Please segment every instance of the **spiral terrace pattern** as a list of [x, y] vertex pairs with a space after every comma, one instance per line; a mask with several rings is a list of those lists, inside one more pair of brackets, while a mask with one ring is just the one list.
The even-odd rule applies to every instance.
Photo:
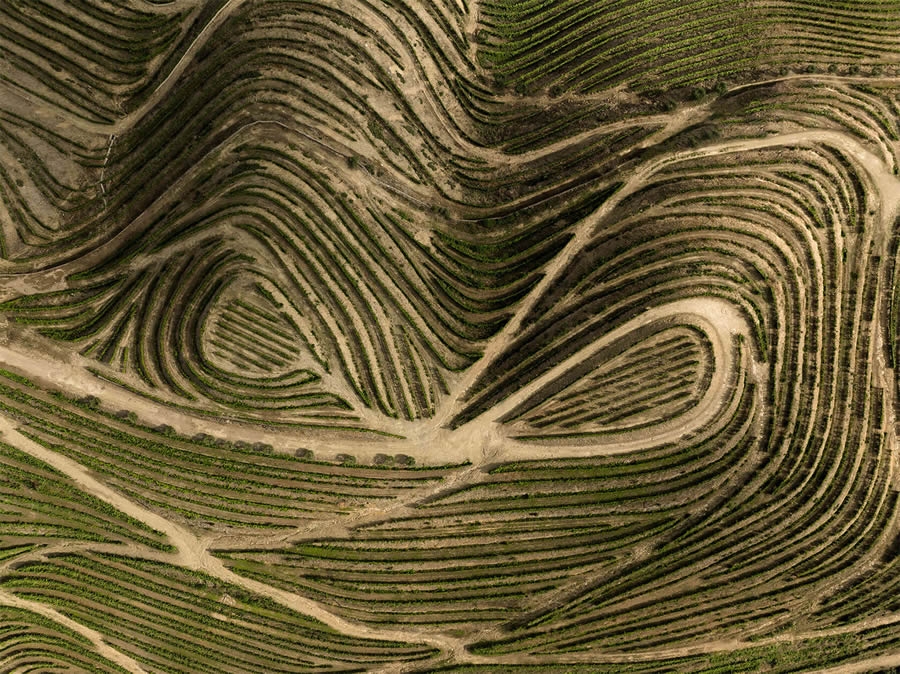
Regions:
[[900, 666], [900, 515], [897, 443], [900, 343], [900, 7], [894, 1], [620, 0], [6, 0], [0, 10], [0, 669], [11, 671], [283, 672], [308, 671], [867, 671]]

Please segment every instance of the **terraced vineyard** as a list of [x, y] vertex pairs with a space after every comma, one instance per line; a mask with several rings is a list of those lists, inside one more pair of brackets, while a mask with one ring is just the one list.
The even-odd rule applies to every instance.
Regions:
[[0, 4], [0, 670], [14, 672], [588, 672], [895, 671], [900, 661], [900, 4], [891, 0], [110, 0], [7, 0]]

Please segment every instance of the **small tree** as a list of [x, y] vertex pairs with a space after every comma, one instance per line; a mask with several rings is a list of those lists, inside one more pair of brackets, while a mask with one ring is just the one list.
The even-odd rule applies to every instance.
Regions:
[[80, 406], [95, 410], [99, 408], [100, 404], [100, 400], [95, 396], [89, 395], [78, 399], [76, 402]]

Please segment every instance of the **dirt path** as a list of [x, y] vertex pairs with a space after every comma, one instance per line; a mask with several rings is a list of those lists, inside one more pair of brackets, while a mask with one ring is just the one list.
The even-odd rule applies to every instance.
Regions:
[[[82, 489], [153, 528], [166, 534], [178, 551], [172, 554], [133, 550], [139, 557], [150, 557], [206, 573], [218, 579], [272, 599], [288, 608], [310, 616], [347, 635], [366, 638], [430, 643], [458, 662], [501, 663], [523, 662], [548, 663], [554, 659], [517, 654], [492, 658], [466, 653], [463, 640], [406, 630], [379, 630], [350, 622], [330, 612], [318, 603], [300, 596], [233, 573], [208, 552], [209, 539], [200, 539], [182, 527], [132, 502], [95, 478], [83, 466], [32, 441], [16, 431], [13, 422], [0, 414], [0, 433], [4, 440], [62, 472]], [[853, 632], [899, 621], [899, 613], [853, 625], [793, 636], [781, 636], [754, 642], [731, 641], [727, 642], [713, 641], [680, 648], [629, 654], [603, 654], [599, 653], [569, 654], [566, 659], [574, 661], [612, 661], [617, 662], [648, 661], [688, 655], [732, 651], [751, 647]], [[100, 634], [39, 603], [22, 600], [0, 590], [0, 604], [20, 607], [36, 612], [87, 637], [101, 654], [132, 672], [143, 672], [142, 668], [130, 658], [107, 645]], [[668, 311], [694, 311], [705, 320], [717, 320], [718, 329], [712, 335], [728, 335], [747, 328], [736, 314], [715, 315], [723, 310], [714, 304], [699, 304], [687, 300], [658, 308], [660, 316]], [[863, 662], [827, 671], [842, 672], [865, 671]], [[388, 664], [376, 671], [403, 671], [412, 665]], [[869, 662], [897, 662], [900, 656], [886, 656]], [[622, 329], [626, 331], [636, 326], [626, 325]], [[720, 342], [715, 348], [720, 351], [724, 345]], [[634, 320], [653, 320], [649, 316]]]
[[128, 129], [138, 120], [155, 106], [170, 90], [182, 73], [186, 70], [195, 54], [204, 44], [209, 37], [245, 0], [228, 0], [201, 30], [163, 80], [139, 107], [121, 117], [111, 124], [93, 122], [74, 115], [68, 115], [58, 107], [48, 107], [47, 103], [35, 99], [25, 92], [0, 83], [0, 88], [12, 95], [27, 101], [37, 110], [51, 114], [64, 122], [81, 130], [102, 135], [119, 134]]
[[349, 514], [316, 521], [295, 530], [268, 536], [231, 535], [227, 534], [216, 536], [210, 543], [209, 548], [216, 552], [232, 549], [244, 549], [251, 546], [256, 550], [271, 549], [282, 549], [298, 541], [326, 538], [340, 538], [349, 536], [352, 529], [371, 523], [392, 519], [397, 519], [418, 514], [415, 504], [441, 493], [480, 481], [485, 475], [478, 464], [474, 464], [451, 473], [444, 480], [438, 480], [424, 487], [412, 489], [388, 501], [374, 501]]
[[885, 655], [845, 664], [821, 670], [819, 674], [851, 674], [871, 672], [890, 669], [895, 670], [900, 667], [900, 653], [896, 654]]
[[856, 139], [843, 132], [832, 130], [811, 130], [775, 135], [757, 139], [738, 141], [729, 141], [705, 147], [699, 150], [672, 155], [671, 163], [691, 157], [753, 150], [781, 146], [791, 147], [829, 143], [850, 154], [866, 171], [872, 180], [882, 204], [886, 205], [886, 213], [897, 213], [900, 208], [900, 179], [887, 168], [882, 160], [870, 152]]
[[149, 510], [137, 505], [95, 478], [80, 464], [32, 441], [17, 431], [13, 422], [4, 415], [0, 415], [0, 434], [6, 442], [59, 470], [73, 481], [78, 487], [156, 530], [165, 534], [177, 549], [176, 553], [140, 554], [190, 569], [204, 572], [220, 580], [237, 585], [251, 592], [268, 597], [288, 608], [311, 617], [346, 635], [362, 638], [427, 643], [458, 658], [466, 658], [463, 641], [449, 637], [423, 634], [408, 630], [380, 630], [347, 621], [323, 608], [319, 603], [289, 592], [238, 575], [226, 568], [222, 561], [208, 553], [209, 538], [199, 538], [185, 528]]
[[547, 289], [557, 280], [592, 237], [597, 228], [623, 199], [644, 185], [649, 178], [662, 168], [688, 159], [783, 146], [813, 145], [824, 142], [833, 144], [852, 155], [871, 176], [882, 203], [887, 204], [886, 211], [893, 213], [900, 211], [900, 180], [889, 171], [884, 163], [855, 140], [842, 132], [827, 130], [812, 130], [770, 136], [757, 139], [727, 141], [698, 149], [676, 153], [650, 162], [637, 168], [615, 195], [579, 224], [571, 241], [545, 269], [543, 278], [519, 306], [513, 319], [489, 341], [481, 359], [469, 369], [447, 398], [449, 404], [432, 420], [435, 425], [442, 426], [451, 420], [460, 410], [462, 396], [479, 378], [495, 357], [499, 356], [512, 337], [518, 333], [523, 319]]
[[[542, 279], [520, 305], [513, 319], [487, 343], [484, 354], [457, 383], [447, 398], [448, 403], [429, 421], [410, 423], [392, 423], [385, 419], [385, 429], [406, 436], [401, 440], [376, 440], [368, 435], [361, 443], [325, 434], [305, 434], [301, 443], [316, 452], [330, 457], [349, 450], [364, 460], [371, 459], [375, 453], [406, 453], [424, 462], [434, 462], [437, 456], [442, 460], [482, 462], [485, 452], [496, 452], [505, 442], [495, 424], [476, 419], [451, 433], [443, 427], [459, 412], [462, 394], [471, 387], [520, 329], [522, 319], [589, 241], [596, 230], [625, 197], [641, 187], [661, 168], [686, 159], [781, 146], [793, 147], [827, 142], [851, 155], [869, 174], [884, 208], [884, 224], [900, 211], [900, 182], [877, 157], [842, 132], [822, 130], [790, 133], [756, 139], [729, 141], [653, 160], [635, 171], [622, 188], [594, 213], [579, 223], [572, 240], [546, 268]], [[107, 409], [130, 409], [143, 419], [157, 419], [188, 435], [200, 432], [216, 434], [225, 430], [231, 439], [268, 442], [280, 448], [298, 441], [296, 430], [266, 430], [234, 422], [218, 423], [171, 408], [163, 408], [150, 400], [99, 380], [84, 369], [88, 360], [50, 344], [39, 350], [6, 344], [0, 329], [0, 362], [24, 373], [35, 381], [59, 390], [100, 397]], [[533, 458], [548, 455], [559, 456], [560, 447], [544, 448], [528, 445]], [[578, 447], [571, 450], [582, 456], [586, 448]], [[501, 415], [492, 410], [491, 421]], [[722, 332], [735, 332], [733, 325]], [[514, 399], [519, 401], [524, 393], [519, 392]], [[705, 309], [695, 313], [708, 313]]]
[[[655, 662], [694, 656], [713, 655], [787, 644], [796, 644], [826, 637], [855, 633], [900, 622], [900, 613], [893, 613], [881, 617], [835, 628], [792, 634], [784, 634], [750, 641], [734, 639], [712, 640], [674, 648], [649, 649], [644, 651], [622, 652], [573, 651], [556, 657], [523, 654], [519, 653], [494, 656], [490, 661], [495, 664], [529, 664], [536, 665], [563, 662], [595, 664], [602, 670], [603, 663], [614, 663], [618, 664]], [[833, 674], [872, 671], [870, 663], [886, 662], [890, 667], [900, 662], [900, 654], [889, 654], [820, 671]]]
[[0, 417], [0, 435], [6, 442], [57, 469], [71, 479], [79, 488], [113, 506], [128, 515], [137, 519], [159, 532], [165, 533], [169, 537], [172, 544], [178, 548], [177, 563], [187, 566], [195, 562], [205, 549], [200, 541], [192, 534], [185, 529], [146, 509], [135, 504], [96, 478], [86, 469], [78, 463], [63, 455], [48, 449], [17, 432], [15, 423], [3, 413]]
[[177, 80], [189, 65], [193, 57], [205, 43], [209, 37], [245, 0], [227, 0], [224, 4], [200, 31], [175, 65], [164, 79], [145, 100], [142, 104], [107, 128], [109, 133], [119, 134], [131, 127], [136, 121], [140, 119], [149, 111], [166, 95]]
[[138, 663], [129, 656], [115, 649], [104, 641], [102, 635], [94, 630], [71, 619], [54, 609], [39, 602], [24, 600], [3, 590], [0, 590], [0, 605], [13, 607], [31, 611], [67, 628], [88, 639], [99, 654], [130, 672], [142, 674], [146, 671]]
[[[553, 443], [552, 454], [559, 457], [605, 455], [633, 452], [647, 447], [676, 441], [685, 435], [710, 423], [720, 413], [722, 406], [729, 400], [728, 382], [740, 363], [733, 362], [732, 335], [742, 335], [748, 344], [753, 340], [750, 328], [734, 306], [719, 298], [698, 297], [680, 300], [652, 308], [568, 358], [493, 408], [490, 413], [491, 418], [501, 418], [545, 385], [616, 340], [658, 320], [673, 317], [681, 322], [694, 324], [708, 336], [713, 347], [714, 363], [712, 378], [706, 391], [698, 404], [684, 414], [648, 428], [594, 437], [582, 443]], [[530, 458], [537, 450], [535, 443], [519, 442], [508, 438], [503, 441], [502, 458], [507, 459]], [[491, 422], [482, 421], [482, 427]]]
[[888, 76], [844, 75], [816, 73], [796, 73], [778, 77], [745, 83], [727, 89], [726, 95], [753, 87], [786, 82], [807, 80], [819, 83], [858, 83], [872, 85], [882, 85], [893, 86], [897, 85], [900, 78]]

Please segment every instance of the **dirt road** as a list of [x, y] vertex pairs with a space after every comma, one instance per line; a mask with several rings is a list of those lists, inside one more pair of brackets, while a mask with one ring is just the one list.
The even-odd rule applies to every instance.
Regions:
[[100, 633], [69, 618], [53, 608], [39, 602], [22, 599], [5, 591], [0, 590], [0, 605], [13, 607], [31, 611], [75, 632], [89, 640], [99, 654], [130, 672], [142, 674], [146, 671], [131, 657], [113, 648], [104, 641]]
[[[463, 642], [452, 637], [425, 635], [406, 630], [378, 630], [348, 621], [323, 608], [321, 604], [297, 595], [236, 574], [225, 567], [222, 561], [208, 553], [209, 539], [200, 539], [185, 528], [153, 512], [134, 503], [95, 478], [80, 464], [34, 442], [17, 431], [14, 423], [0, 413], [0, 436], [8, 443], [57, 469], [71, 479], [78, 487], [165, 535], [178, 551], [174, 553], [149, 553], [136, 549], [131, 552], [141, 557], [148, 557], [208, 574], [220, 580], [240, 586], [248, 591], [268, 597], [288, 608], [312, 617], [340, 632], [354, 637], [426, 643], [459, 657], [465, 656]], [[0, 594], [0, 602], [4, 601], [4, 596]]]

